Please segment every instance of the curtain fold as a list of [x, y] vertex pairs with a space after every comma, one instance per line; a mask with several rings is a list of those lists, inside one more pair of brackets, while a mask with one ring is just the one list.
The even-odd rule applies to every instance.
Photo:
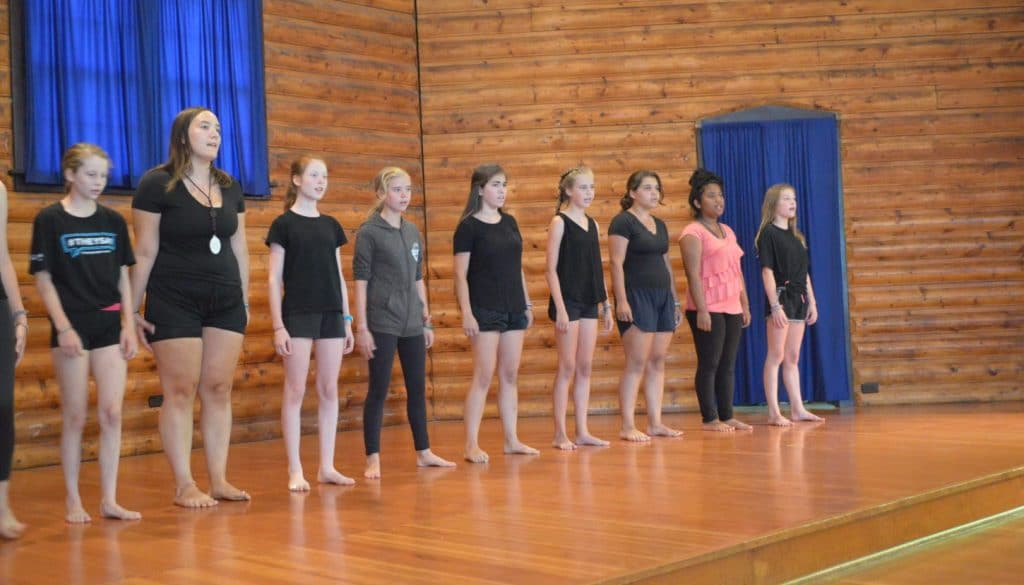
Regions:
[[793, 184], [797, 192], [799, 226], [808, 238], [811, 277], [820, 314], [818, 323], [806, 329], [800, 360], [801, 389], [804, 400], [841, 401], [850, 399], [849, 335], [837, 122], [833, 116], [822, 117], [818, 115], [802, 119], [743, 121], [704, 121], [700, 130], [703, 166], [719, 174], [725, 182], [726, 209], [723, 221], [733, 228], [745, 253], [742, 263], [752, 314], [752, 325], [745, 330], [737, 360], [735, 400], [737, 404], [761, 404], [765, 402], [762, 375], [766, 346], [765, 298], [754, 239], [760, 224], [760, 210], [765, 191], [773, 184], [783, 182]]
[[33, 184], [61, 184], [60, 156], [73, 142], [93, 142], [106, 149], [113, 161], [109, 183], [110, 187], [134, 188], [145, 171], [167, 159], [169, 129], [174, 116], [184, 108], [199, 105], [209, 107], [221, 120], [223, 141], [217, 165], [237, 178], [248, 195], [269, 195], [263, 53], [262, 5], [256, 0], [35, 0], [25, 3], [24, 22], [26, 99], [25, 180]]

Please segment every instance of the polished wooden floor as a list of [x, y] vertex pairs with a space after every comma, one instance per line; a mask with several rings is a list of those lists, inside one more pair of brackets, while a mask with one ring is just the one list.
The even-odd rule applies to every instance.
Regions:
[[[847, 515], [976, 478], [1024, 467], [1024, 403], [991, 406], [885, 407], [827, 413], [828, 422], [782, 429], [758, 425], [752, 433], [723, 434], [700, 432], [697, 414], [673, 415], [666, 420], [686, 430], [683, 438], [562, 452], [549, 448], [551, 423], [546, 417], [520, 420], [520, 437], [543, 450], [539, 457], [501, 455], [499, 422], [485, 420], [481, 442], [492, 454], [489, 465], [461, 464], [453, 470], [415, 468], [407, 426], [384, 429], [384, 478], [348, 488], [317, 486], [307, 495], [288, 494], [282, 443], [275, 441], [232, 446], [230, 468], [232, 481], [254, 494], [251, 504], [223, 504], [212, 510], [192, 511], [169, 506], [169, 470], [162, 455], [122, 459], [120, 500], [145, 514], [142, 522], [126, 523], [97, 519], [88, 527], [64, 525], [61, 471], [57, 467], [14, 472], [11, 495], [20, 518], [31, 526], [22, 540], [0, 544], [0, 583], [208, 583], [217, 585], [263, 583], [587, 583], [628, 579], [653, 569], [838, 516]], [[350, 475], [362, 474], [362, 441], [359, 433], [339, 434], [339, 469]], [[454, 458], [461, 453], [462, 425], [441, 422], [430, 427], [436, 452]], [[98, 495], [96, 463], [83, 466], [83, 495], [95, 517]], [[616, 417], [592, 417], [593, 431], [612, 439], [618, 426]], [[307, 470], [315, 469], [315, 438], [306, 437], [302, 448]], [[749, 422], [764, 423], [764, 413], [750, 413]], [[196, 469], [201, 469], [202, 455], [195, 453]]]
[[833, 578], [823, 578], [819, 582], [840, 585], [933, 585], [941, 583], [1003, 585], [1021, 584], [1024, 580], [1024, 509], [1005, 519], [966, 534], [952, 536], [937, 542], [910, 549], [900, 554], [882, 558], [877, 562], [847, 571]]

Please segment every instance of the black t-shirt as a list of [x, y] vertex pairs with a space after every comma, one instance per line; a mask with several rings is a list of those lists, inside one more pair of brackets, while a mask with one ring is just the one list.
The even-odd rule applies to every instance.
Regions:
[[326, 215], [306, 217], [289, 210], [273, 221], [265, 241], [267, 245], [278, 244], [285, 250], [283, 273], [283, 282], [285, 294], [282, 304], [282, 313], [343, 311], [343, 302], [337, 258], [337, 249], [348, 242], [340, 223], [333, 217]]
[[78, 217], [70, 214], [58, 202], [43, 209], [34, 219], [29, 271], [33, 274], [44, 271], [50, 274], [64, 311], [69, 313], [94, 311], [106, 308], [121, 302], [119, 286], [121, 267], [135, 264], [125, 221], [121, 215], [112, 209], [99, 205], [94, 213], [88, 217]]
[[132, 203], [133, 208], [148, 212], [161, 214], [159, 229], [159, 249], [150, 275], [149, 286], [150, 290], [181, 279], [240, 286], [241, 282], [237, 259], [230, 244], [230, 238], [238, 229], [238, 214], [245, 211], [244, 199], [239, 183], [233, 180], [229, 186], [221, 187], [222, 207], [216, 209], [216, 234], [221, 242], [220, 254], [210, 252], [210, 239], [214, 233], [209, 206], [199, 203], [188, 191], [183, 180], [179, 180], [170, 192], [165, 191], [171, 174], [159, 167], [146, 173], [142, 179]]
[[486, 223], [471, 216], [460, 222], [454, 234], [454, 254], [471, 253], [467, 275], [471, 305], [489, 310], [512, 313], [525, 311], [526, 305], [522, 276], [522, 238], [515, 220], [511, 215], [502, 214], [499, 222], [495, 224]]
[[622, 211], [612, 219], [608, 234], [621, 236], [629, 240], [623, 265], [625, 285], [626, 289], [661, 289], [672, 288], [671, 279], [663, 256], [668, 252], [669, 244], [667, 228], [663, 221], [655, 217], [656, 234], [651, 233], [636, 216], [628, 211]]
[[776, 286], [780, 288], [785, 287], [801, 292], [806, 292], [806, 284], [808, 272], [808, 253], [805, 247], [791, 230], [780, 228], [770, 223], [762, 232], [758, 242], [758, 255], [762, 267], [771, 268], [775, 278]]
[[596, 222], [587, 215], [588, 228], [586, 231], [565, 214], [558, 213], [565, 226], [559, 249], [559, 255], [556, 270], [563, 299], [586, 305], [594, 305], [607, 299], [598, 233]]

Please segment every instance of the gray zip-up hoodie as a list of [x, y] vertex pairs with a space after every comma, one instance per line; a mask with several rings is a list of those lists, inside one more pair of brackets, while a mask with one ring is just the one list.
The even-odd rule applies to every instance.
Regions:
[[403, 219], [400, 228], [395, 228], [379, 215], [375, 213], [358, 229], [353, 262], [354, 279], [367, 281], [367, 324], [371, 332], [377, 332], [404, 337], [423, 335], [423, 306], [416, 289], [416, 282], [422, 279], [423, 248], [417, 226]]

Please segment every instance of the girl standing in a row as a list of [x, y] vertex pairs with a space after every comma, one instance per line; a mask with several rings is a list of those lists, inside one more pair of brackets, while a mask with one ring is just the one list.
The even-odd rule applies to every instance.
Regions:
[[96, 382], [100, 440], [98, 452], [102, 496], [100, 510], [105, 518], [132, 520], [142, 518], [140, 513], [123, 508], [116, 502], [116, 487], [121, 445], [121, 416], [128, 362], [137, 351], [128, 267], [135, 263], [125, 221], [119, 213], [96, 202], [106, 185], [110, 162], [108, 154], [96, 145], [80, 143], [71, 147], [64, 155], [62, 161], [66, 196], [43, 210], [35, 217], [29, 267], [51, 321], [51, 352], [55, 374], [61, 391], [62, 416], [61, 457], [66, 489], [66, 522], [87, 523], [92, 519], [83, 507], [78, 484], [81, 461], [81, 442], [88, 411], [90, 370]]
[[[547, 250], [546, 278], [551, 292], [547, 315], [554, 322], [558, 352], [558, 368], [553, 385], [553, 412], [555, 424], [554, 448], [571, 451], [581, 445], [607, 446], [609, 442], [591, 435], [587, 426], [592, 364], [598, 333], [598, 317], [604, 319], [604, 333], [609, 333], [613, 325], [604, 278], [599, 239], [599, 227], [595, 220], [585, 213], [593, 201], [595, 192], [593, 171], [583, 166], [570, 169], [560, 177], [556, 213], [549, 226]], [[576, 428], [575, 440], [570, 440], [566, 428], [566, 416], [569, 387], [575, 376], [573, 391]]]
[[471, 463], [486, 463], [489, 455], [478, 446], [478, 434], [489, 387], [496, 368], [499, 382], [499, 411], [504, 431], [504, 453], [535, 455], [537, 450], [522, 443], [517, 434], [518, 399], [517, 380], [525, 333], [533, 321], [532, 304], [529, 300], [527, 283], [522, 268], [522, 239], [515, 219], [502, 210], [507, 193], [507, 177], [503, 169], [494, 163], [475, 168], [465, 209], [454, 235], [454, 269], [457, 297], [463, 317], [463, 328], [473, 347], [474, 369], [472, 383], [466, 397], [464, 416], [466, 428], [464, 458]]
[[[661, 420], [666, 355], [675, 329], [682, 320], [668, 252], [668, 232], [664, 222], [651, 213], [663, 200], [662, 182], [654, 171], [641, 170], [633, 173], [627, 180], [627, 190], [620, 202], [622, 210], [612, 221], [608, 231], [613, 289], [616, 300], [616, 315], [627, 359], [619, 385], [622, 420], [621, 438], [630, 441], [649, 441], [651, 436], [679, 436], [683, 432], [664, 425]], [[643, 376], [648, 422], [646, 434], [636, 428], [634, 417], [636, 397]]]
[[288, 459], [288, 490], [307, 491], [311, 488], [304, 476], [299, 451], [301, 436], [301, 410], [312, 353], [315, 348], [320, 462], [317, 475], [318, 482], [352, 486], [355, 482], [335, 469], [334, 457], [339, 405], [338, 380], [343, 355], [350, 353], [354, 347], [346, 288], [339, 250], [348, 240], [338, 220], [319, 212], [317, 204], [325, 195], [327, 187], [327, 168], [321, 159], [304, 156], [292, 162], [288, 189], [285, 199], [285, 213], [275, 219], [265, 240], [270, 249], [268, 272], [270, 313], [273, 326], [275, 351], [283, 358], [285, 376], [281, 415], [282, 432]]
[[363, 429], [367, 462], [364, 476], [374, 480], [381, 477], [380, 448], [380, 431], [396, 350], [401, 361], [406, 390], [408, 420], [413, 433], [418, 466], [455, 467], [453, 463], [431, 452], [426, 419], [425, 386], [426, 349], [432, 345], [434, 336], [423, 277], [423, 251], [418, 228], [402, 217], [412, 198], [411, 178], [405, 171], [396, 167], [385, 167], [374, 179], [374, 188], [378, 202], [358, 231], [353, 264], [355, 287], [357, 334], [356, 345], [369, 362], [368, 392], [363, 411]]

